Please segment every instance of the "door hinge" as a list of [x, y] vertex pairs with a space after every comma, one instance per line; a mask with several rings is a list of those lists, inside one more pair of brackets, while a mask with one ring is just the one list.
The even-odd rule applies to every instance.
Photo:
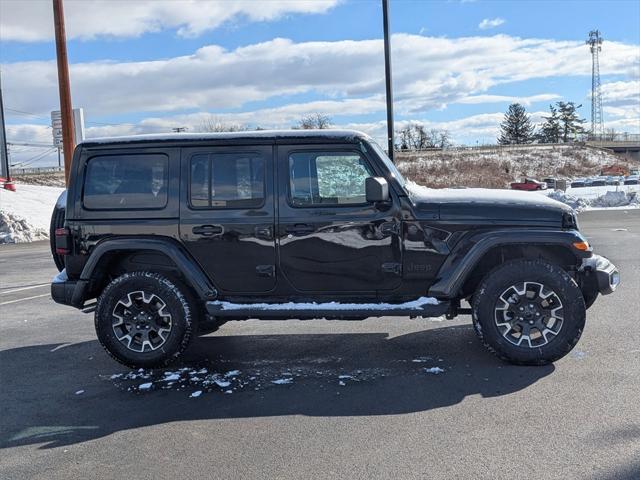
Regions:
[[386, 273], [392, 273], [396, 275], [400, 275], [402, 272], [401, 263], [389, 262], [387, 263], [382, 264], [382, 271]]
[[256, 273], [261, 277], [274, 277], [275, 275], [275, 266], [273, 265], [260, 265], [256, 266]]

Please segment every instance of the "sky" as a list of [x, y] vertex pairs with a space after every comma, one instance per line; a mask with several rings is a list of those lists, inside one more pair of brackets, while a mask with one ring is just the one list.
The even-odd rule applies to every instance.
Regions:
[[[377, 0], [64, 0], [73, 106], [84, 108], [87, 137], [167, 132], [178, 126], [197, 133], [207, 121], [265, 128], [291, 128], [306, 114], [317, 113], [330, 116], [333, 126], [360, 129], [384, 143], [386, 125], [381, 1]], [[590, 120], [591, 56], [585, 41], [590, 30], [599, 28], [604, 38], [600, 60], [605, 126], [621, 132], [640, 133], [640, 0], [576, 1], [390, 0], [395, 121], [399, 128], [410, 122], [449, 132], [456, 144], [494, 144], [504, 112], [512, 101], [524, 104], [535, 123], [541, 122], [551, 103], [563, 100], [582, 104], [581, 115]], [[51, 144], [50, 111], [59, 109], [51, 0], [0, 0], [0, 69], [9, 142]], [[56, 153], [43, 147], [11, 146], [11, 163], [29, 166], [57, 163]]]

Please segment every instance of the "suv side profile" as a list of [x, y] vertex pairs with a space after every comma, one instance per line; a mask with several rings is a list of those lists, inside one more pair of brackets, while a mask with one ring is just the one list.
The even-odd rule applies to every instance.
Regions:
[[436, 317], [470, 314], [480, 340], [502, 359], [519, 364], [543, 364], [557, 360], [569, 352], [577, 342], [585, 325], [586, 310], [600, 294], [612, 293], [620, 281], [617, 269], [606, 258], [596, 255], [579, 231], [575, 213], [568, 207], [542, 195], [479, 189], [431, 190], [406, 181], [380, 147], [367, 135], [350, 130], [293, 131], [150, 135], [84, 141], [76, 148], [66, 197], [60, 199], [52, 218], [54, 257], [61, 271], [50, 286], [54, 301], [86, 310], [95, 307], [95, 325], [99, 341], [116, 360], [131, 367], [162, 367], [179, 357], [196, 335], [212, 332], [227, 320], [260, 319], [361, 319], [377, 316]]

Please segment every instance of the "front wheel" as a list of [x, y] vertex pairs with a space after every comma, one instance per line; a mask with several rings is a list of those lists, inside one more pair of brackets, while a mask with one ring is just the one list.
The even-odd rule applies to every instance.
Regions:
[[579, 340], [585, 325], [586, 309], [582, 293], [575, 281], [560, 267], [541, 260], [515, 260], [501, 265], [486, 275], [479, 286], [472, 303], [472, 316], [476, 332], [486, 347], [500, 358], [514, 364], [529, 365], [543, 365], [556, 361], [569, 353]]
[[113, 358], [127, 366], [134, 368], [142, 367], [146, 368], [163, 367], [177, 359], [190, 343], [194, 327], [196, 311], [188, 293], [183, 286], [157, 273], [147, 272], [132, 272], [123, 275], [113, 280], [104, 290], [98, 299], [95, 315], [95, 326], [98, 338], [105, 349]]

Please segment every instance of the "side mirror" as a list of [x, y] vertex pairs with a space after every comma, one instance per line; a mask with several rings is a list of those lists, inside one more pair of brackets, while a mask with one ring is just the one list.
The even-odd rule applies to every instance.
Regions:
[[365, 181], [366, 201], [372, 203], [385, 202], [389, 200], [389, 189], [387, 181], [382, 177], [368, 177]]

